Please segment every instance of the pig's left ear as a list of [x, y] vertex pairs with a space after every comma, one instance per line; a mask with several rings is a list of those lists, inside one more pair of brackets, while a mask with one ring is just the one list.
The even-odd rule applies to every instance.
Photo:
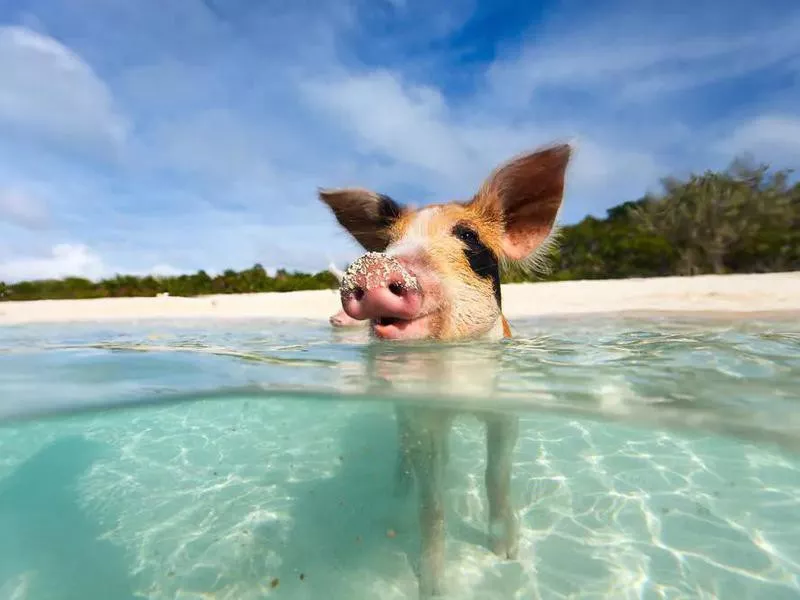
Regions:
[[550, 147], [515, 158], [495, 170], [486, 180], [472, 202], [476, 207], [487, 213], [500, 217], [504, 224], [504, 233], [502, 243], [505, 258], [514, 261], [521, 261], [532, 255], [550, 237], [563, 197], [566, 169], [571, 153], [571, 147], [565, 144]]
[[339, 224], [347, 230], [365, 250], [378, 252], [385, 250], [389, 242], [389, 230], [392, 224], [399, 218], [403, 209], [396, 201], [385, 195], [359, 188], [345, 188], [341, 189], [322, 189], [318, 191], [319, 198], [331, 209]]

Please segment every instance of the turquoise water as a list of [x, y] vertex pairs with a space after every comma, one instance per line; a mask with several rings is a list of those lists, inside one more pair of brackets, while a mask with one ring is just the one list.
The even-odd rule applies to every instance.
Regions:
[[[478, 346], [449, 348], [444, 362], [432, 360], [438, 349], [365, 344], [362, 332], [338, 332], [314, 323], [251, 321], [5, 327], [0, 334], [0, 599], [281, 598], [343, 600], [415, 598], [418, 537], [414, 498], [396, 499], [392, 494], [395, 443], [392, 401], [435, 402], [468, 408], [490, 405], [522, 416], [511, 491], [523, 523], [518, 561], [500, 561], [485, 546], [484, 442], [480, 422], [464, 415], [452, 430], [447, 495], [447, 585], [451, 598], [745, 598], [777, 600], [800, 597], [800, 326], [799, 321], [596, 318], [514, 321], [515, 339], [494, 350]], [[492, 359], [501, 377], [494, 395], [430, 388], [419, 375], [427, 364], [446, 364], [468, 372]], [[377, 371], [406, 383], [413, 393], [396, 393], [366, 366], [378, 364]]]

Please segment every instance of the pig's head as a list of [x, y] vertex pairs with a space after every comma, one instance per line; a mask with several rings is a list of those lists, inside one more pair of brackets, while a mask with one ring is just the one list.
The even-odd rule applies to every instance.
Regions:
[[370, 320], [372, 334], [383, 339], [427, 339], [450, 340], [481, 336], [501, 337], [503, 332], [500, 278], [500, 263], [533, 264], [551, 236], [563, 196], [565, 173], [570, 155], [569, 145], [558, 145], [518, 157], [499, 167], [486, 180], [471, 200], [432, 205], [418, 209], [403, 206], [387, 196], [369, 190], [354, 188], [319, 191], [320, 199], [329, 206], [338, 221], [367, 252], [351, 264], [342, 278], [340, 289], [343, 310], [351, 319]]

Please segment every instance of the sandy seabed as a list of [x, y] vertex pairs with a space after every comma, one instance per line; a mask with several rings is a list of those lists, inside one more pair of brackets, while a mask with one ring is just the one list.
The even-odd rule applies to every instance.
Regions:
[[[718, 313], [747, 315], [780, 312], [800, 312], [800, 272], [718, 275], [610, 280], [589, 280], [511, 284], [503, 286], [503, 312], [508, 319], [545, 316], [603, 313]], [[337, 290], [321, 290], [280, 293], [230, 294], [189, 297], [110, 298], [81, 300], [53, 300], [0, 303], [0, 324], [190, 318], [282, 318], [327, 319], [341, 308]]]

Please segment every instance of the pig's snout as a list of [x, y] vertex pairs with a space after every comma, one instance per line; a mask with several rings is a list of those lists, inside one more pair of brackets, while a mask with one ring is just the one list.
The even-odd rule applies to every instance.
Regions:
[[352, 318], [357, 320], [372, 319], [384, 319], [389, 318], [405, 320], [414, 318], [418, 312], [421, 303], [418, 292], [403, 287], [398, 281], [387, 282], [386, 287], [357, 287], [353, 292], [342, 298], [342, 306], [345, 313]]
[[368, 253], [353, 262], [343, 276], [340, 288], [342, 306], [345, 313], [353, 319], [362, 320], [398, 319], [405, 320], [412, 319], [419, 313], [422, 302], [422, 294], [416, 277], [396, 259], [380, 253]]

